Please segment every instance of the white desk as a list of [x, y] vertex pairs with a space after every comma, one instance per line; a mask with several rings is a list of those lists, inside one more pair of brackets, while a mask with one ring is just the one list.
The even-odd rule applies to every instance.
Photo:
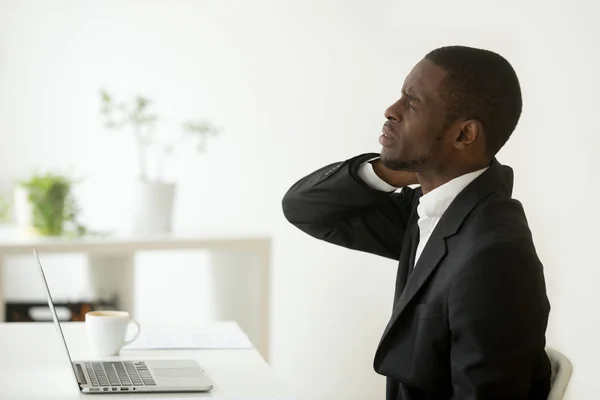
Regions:
[[[23, 400], [45, 400], [96, 399], [93, 394], [83, 394], [79, 392], [61, 341], [52, 323], [5, 323], [0, 325], [0, 399]], [[255, 349], [231, 350], [218, 350], [123, 350], [120, 357], [109, 358], [122, 360], [131, 359], [178, 358], [196, 359], [207, 373], [213, 382], [214, 388], [210, 393], [168, 394], [119, 394], [102, 397], [108, 400], [113, 399], [203, 399], [207, 398], [226, 399], [246, 396], [264, 400], [291, 399], [285, 388], [275, 379], [271, 370]], [[88, 353], [84, 324], [79, 322], [63, 323], [63, 329], [74, 360], [93, 359]], [[233, 323], [212, 323], [215, 329], [223, 329], [223, 324], [230, 324], [232, 329], [240, 329]], [[150, 329], [141, 321], [142, 329]]]
[[234, 320], [239, 323], [263, 356], [268, 359], [269, 328], [270, 258], [270, 239], [266, 237], [214, 235], [170, 235], [146, 237], [128, 237], [116, 236], [79, 238], [75, 239], [53, 238], [20, 237], [8, 232], [0, 232], [0, 321], [4, 321], [3, 275], [2, 270], [3, 261], [8, 257], [16, 255], [31, 255], [33, 264], [32, 248], [36, 248], [43, 262], [44, 255], [50, 253], [84, 253], [87, 257], [88, 265], [95, 291], [92, 295], [110, 292], [118, 296], [120, 309], [129, 311], [135, 319], [136, 315], [133, 305], [135, 270], [135, 254], [140, 251], [191, 250], [203, 250], [208, 251], [213, 272], [213, 279], [211, 283], [216, 289], [214, 302], [217, 306], [215, 320]]

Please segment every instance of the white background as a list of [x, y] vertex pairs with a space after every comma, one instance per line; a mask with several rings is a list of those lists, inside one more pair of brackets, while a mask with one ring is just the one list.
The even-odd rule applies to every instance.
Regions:
[[[0, 0], [0, 186], [8, 192], [14, 182], [37, 170], [60, 169], [86, 178], [80, 192], [88, 223], [100, 228], [118, 228], [127, 220], [126, 192], [136, 164], [127, 132], [105, 132], [99, 124], [98, 88], [105, 87], [121, 97], [142, 93], [155, 100], [157, 111], [172, 118], [162, 129], [173, 129], [178, 120], [206, 116], [227, 130], [198, 158], [189, 151], [179, 158], [176, 170], [180, 183], [175, 225], [177, 230], [220, 230], [269, 234], [275, 237], [271, 356], [275, 372], [305, 400], [359, 400], [384, 398], [384, 380], [372, 371], [372, 356], [390, 312], [395, 266], [391, 261], [334, 247], [312, 240], [287, 224], [281, 214], [280, 199], [292, 182], [322, 165], [368, 151], [378, 151], [377, 139], [385, 108], [398, 98], [405, 74], [430, 50], [441, 45], [460, 44], [490, 48], [509, 58], [521, 78], [525, 111], [517, 130], [498, 159], [516, 169], [515, 196], [524, 203], [539, 253], [544, 263], [552, 308], [547, 342], [565, 353], [575, 364], [569, 399], [595, 399], [600, 390], [596, 372], [600, 319], [598, 295], [599, 265], [597, 256], [599, 137], [597, 117], [600, 104], [597, 7], [593, 1], [458, 1], [404, 2], [387, 0], [359, 1], [278, 1], [254, 0], [156, 1]], [[180, 318], [169, 306], [169, 299], [202, 299], [194, 289], [194, 271], [184, 266], [202, 262], [200, 255], [177, 256], [176, 267], [166, 280], [160, 259], [148, 258], [143, 283], [150, 292], [158, 288], [166, 301], [149, 303], [153, 309], [139, 311], [160, 318]], [[24, 296], [27, 279], [21, 268], [27, 260], [17, 260], [8, 269], [7, 295]], [[74, 272], [79, 258], [52, 262]], [[75, 285], [70, 296], [86, 290]]]

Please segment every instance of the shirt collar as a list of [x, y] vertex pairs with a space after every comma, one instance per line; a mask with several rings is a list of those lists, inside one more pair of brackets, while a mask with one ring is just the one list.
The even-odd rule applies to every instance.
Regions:
[[460, 192], [484, 172], [489, 168], [487, 167], [482, 169], [459, 176], [438, 187], [426, 194], [420, 197], [419, 204], [417, 208], [417, 211], [420, 218], [426, 217], [441, 218], [444, 213]]

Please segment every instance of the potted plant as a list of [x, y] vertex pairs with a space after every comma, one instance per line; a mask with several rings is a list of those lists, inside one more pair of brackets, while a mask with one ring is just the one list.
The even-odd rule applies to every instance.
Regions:
[[30, 179], [20, 182], [15, 189], [14, 200], [15, 215], [17, 224], [25, 233], [46, 236], [80, 236], [86, 233], [86, 229], [78, 220], [79, 211], [72, 192], [73, 180], [61, 174], [45, 173], [47, 174], [34, 174]]
[[[209, 121], [205, 120], [197, 121], [186, 121], [182, 123], [179, 135], [168, 137], [161, 135], [157, 127], [159, 120], [159, 116], [151, 110], [151, 102], [148, 98], [138, 95], [131, 101], [116, 101], [111, 94], [104, 90], [100, 90], [101, 114], [105, 128], [115, 130], [129, 128], [134, 139], [137, 162], [137, 179], [133, 186], [133, 218], [131, 224], [131, 233], [142, 233], [147, 234], [167, 232], [171, 230], [173, 209], [176, 189], [176, 183], [167, 179], [166, 171], [169, 160], [175, 156], [177, 150], [192, 141], [198, 153], [205, 151], [207, 141], [209, 136], [218, 134], [219, 130]], [[150, 160], [155, 161], [152, 166]]]

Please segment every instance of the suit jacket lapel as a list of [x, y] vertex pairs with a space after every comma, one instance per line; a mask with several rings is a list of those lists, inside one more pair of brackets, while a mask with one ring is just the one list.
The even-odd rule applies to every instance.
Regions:
[[[380, 348], [400, 316], [431, 275], [436, 269], [447, 252], [446, 239], [456, 233], [466, 218], [478, 203], [495, 191], [509, 189], [507, 194], [510, 196], [512, 185], [512, 170], [507, 167], [502, 167], [495, 159], [491, 164], [489, 169], [463, 190], [451, 204], [438, 223], [427, 243], [418, 261], [403, 288], [396, 287], [395, 304], [391, 318], [382, 336], [375, 359], [377, 363]], [[408, 272], [401, 263], [399, 267], [399, 275], [404, 272], [403, 277]], [[418, 216], [408, 222], [415, 223]], [[408, 249], [404, 246], [403, 253], [407, 253]], [[410, 255], [402, 259], [408, 260]], [[399, 297], [397, 291], [401, 291]]]
[[[446, 253], [445, 237], [443, 232], [436, 227], [428, 241], [414, 269], [410, 274], [403, 289], [398, 297], [399, 288], [397, 288], [395, 304], [390, 320], [384, 331], [380, 344], [381, 345], [401, 314], [406, 308], [410, 301], [416, 294], [436, 268]], [[402, 273], [399, 267], [399, 275]], [[412, 265], [407, 268], [413, 268]]]

